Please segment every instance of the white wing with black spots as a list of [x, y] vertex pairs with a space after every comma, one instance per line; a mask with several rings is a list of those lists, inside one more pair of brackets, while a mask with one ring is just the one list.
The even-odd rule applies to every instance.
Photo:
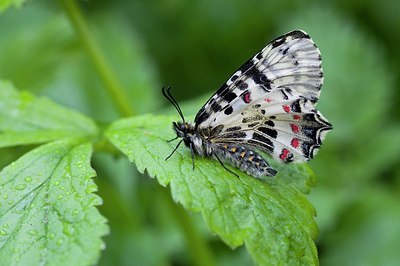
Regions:
[[315, 45], [307, 33], [297, 30], [286, 34], [274, 40], [238, 69], [230, 78], [207, 102], [198, 113], [195, 119], [196, 127], [213, 127], [218, 125], [216, 118], [221, 116], [224, 117], [240, 112], [244, 106], [242, 103], [248, 104], [257, 99], [263, 97], [276, 90], [286, 90], [308, 99], [313, 103], [317, 102], [322, 84], [323, 80], [323, 74], [321, 66], [321, 59], [319, 50]]
[[320, 147], [327, 131], [331, 130], [331, 125], [315, 108], [314, 104], [309, 100], [296, 95], [286, 94], [282, 91], [275, 91], [270, 93], [268, 98], [256, 101], [250, 105], [239, 114], [232, 116], [223, 123], [224, 127], [220, 131], [217, 138], [212, 140], [216, 143], [234, 142], [246, 144], [262, 150], [285, 162], [298, 161], [303, 161], [312, 159]]
[[242, 143], [262, 150], [285, 162], [310, 160], [316, 154], [322, 142], [326, 132], [331, 129], [331, 125], [315, 108], [315, 104], [318, 100], [323, 80], [320, 52], [308, 34], [302, 31], [293, 31], [274, 40], [236, 71], [230, 78], [209, 100], [198, 113], [195, 120], [195, 128], [199, 130], [207, 128], [212, 129], [218, 127], [220, 133], [211, 140], [215, 143]]
[[163, 91], [164, 96], [173, 104], [182, 118], [182, 122], [174, 122], [173, 127], [177, 134], [177, 138], [182, 138], [168, 159], [182, 142], [191, 150], [192, 158], [196, 155], [216, 158], [230, 172], [223, 164], [223, 160], [255, 177], [273, 176], [277, 173], [256, 150], [264, 151], [284, 162], [305, 161], [312, 159], [320, 147], [327, 132], [332, 129], [331, 124], [316, 110], [315, 105], [319, 98], [320, 91], [323, 81], [320, 52], [307, 33], [297, 30], [286, 34], [274, 40], [238, 69], [220, 89], [210, 98], [197, 114], [194, 123], [186, 123], [181, 110], [168, 89]]

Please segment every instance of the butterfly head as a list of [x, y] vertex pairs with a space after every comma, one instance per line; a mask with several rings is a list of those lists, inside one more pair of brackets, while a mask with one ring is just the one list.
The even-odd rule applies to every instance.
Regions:
[[190, 137], [194, 132], [194, 128], [192, 124], [184, 122], [173, 122], [173, 128], [175, 131], [178, 137], [185, 139], [190, 138]]
[[173, 128], [175, 131], [178, 137], [183, 138], [184, 138], [188, 130], [188, 127], [186, 123], [182, 122], [173, 122]]

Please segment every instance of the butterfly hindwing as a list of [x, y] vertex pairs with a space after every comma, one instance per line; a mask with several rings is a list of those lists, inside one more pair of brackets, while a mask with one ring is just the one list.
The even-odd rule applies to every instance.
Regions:
[[[223, 128], [213, 142], [220, 143], [231, 142], [244, 143], [264, 151], [285, 162], [296, 161], [302, 161], [311, 159], [316, 153], [321, 144], [326, 132], [331, 129], [331, 125], [315, 108], [313, 104], [310, 100], [278, 91], [275, 91], [269, 94], [269, 97], [255, 102], [239, 114], [233, 116], [225, 121]], [[288, 97], [284, 99], [281, 97]]]

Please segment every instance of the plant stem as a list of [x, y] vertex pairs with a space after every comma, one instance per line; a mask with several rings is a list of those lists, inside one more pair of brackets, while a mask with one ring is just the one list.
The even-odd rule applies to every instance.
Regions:
[[92, 35], [84, 18], [80, 9], [75, 0], [59, 0], [60, 5], [62, 6], [70, 21], [79, 36], [84, 47], [94, 67], [102, 81], [106, 90], [121, 116], [132, 116], [134, 112], [133, 108], [129, 101], [124, 89], [119, 82], [114, 73], [111, 69], [102, 51]]
[[165, 188], [161, 188], [162, 190], [161, 195], [162, 193], [163, 198], [168, 204], [169, 208], [171, 212], [176, 218], [180, 225], [182, 229], [186, 239], [188, 249], [192, 259], [192, 265], [201, 266], [211, 266], [215, 265], [214, 258], [210, 249], [207, 245], [204, 240], [200, 235], [197, 229], [193, 225], [192, 219], [191, 219], [186, 210], [184, 210], [182, 206], [173, 201], [170, 195]]

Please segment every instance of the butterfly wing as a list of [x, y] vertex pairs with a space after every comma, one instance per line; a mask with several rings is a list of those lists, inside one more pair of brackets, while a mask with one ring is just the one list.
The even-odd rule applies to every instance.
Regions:
[[264, 151], [285, 162], [302, 161], [312, 159], [317, 152], [321, 145], [326, 133], [331, 129], [331, 125], [315, 108], [314, 104], [308, 99], [285, 93], [281, 90], [270, 93], [268, 101], [262, 100], [256, 101], [239, 114], [233, 116], [224, 123], [224, 128], [220, 129], [218, 136], [213, 139], [213, 143], [241, 143], [242, 145], [251, 146]]
[[331, 127], [328, 121], [317, 111], [314, 106], [318, 99], [323, 80], [320, 52], [307, 33], [296, 30], [275, 39], [237, 70], [223, 86], [211, 97], [198, 113], [195, 119], [195, 128], [199, 130], [206, 129], [211, 133], [213, 128], [218, 128], [219, 133], [213, 136], [213, 143], [221, 143], [238, 142], [261, 149], [286, 162], [311, 159], [321, 144], [325, 134]]

